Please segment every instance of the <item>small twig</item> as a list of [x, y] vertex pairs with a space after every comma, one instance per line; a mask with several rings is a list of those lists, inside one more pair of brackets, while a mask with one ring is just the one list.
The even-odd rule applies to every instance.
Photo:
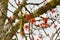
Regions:
[[27, 12], [32, 13], [26, 8], [28, 7], [24, 7], [26, 11], [29, 11]]
[[16, 39], [17, 40], [18, 40], [18, 38], [16, 34], [15, 33]]
[[31, 35], [30, 30], [30, 21], [29, 23], [29, 36], [30, 40], [31, 40], [30, 33]]
[[59, 33], [58, 33], [55, 39], [56, 40], [57, 40], [57, 38], [59, 35]]
[[43, 3], [43, 2], [39, 3], [27, 3], [27, 5], [39, 5]]
[[9, 3], [12, 7], [16, 8], [13, 4], [9, 2]]
[[56, 33], [58, 33], [58, 32], [60, 29], [60, 28], [57, 30], [56, 31], [50, 38], [50, 40], [54, 40], [53, 39]]
[[9, 8], [8, 11], [10, 11], [11, 13], [15, 13], [13, 12], [12, 12]]
[[1, 12], [8, 20], [8, 16], [7, 18], [6, 14], [3, 14], [5, 13], [1, 11]]
[[33, 33], [32, 35], [32, 40], [34, 40]]
[[27, 36], [25, 36], [25, 39], [27, 40]]
[[16, 2], [16, 0], [14, 0], [17, 6], [18, 6]]
[[49, 35], [45, 32], [44, 28], [43, 30], [46, 35], [47, 36]]

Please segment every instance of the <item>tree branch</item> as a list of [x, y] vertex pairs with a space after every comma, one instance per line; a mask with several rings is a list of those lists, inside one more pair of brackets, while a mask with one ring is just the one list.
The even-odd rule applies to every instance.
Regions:
[[27, 5], [39, 5], [43, 3], [43, 2], [39, 3], [27, 3]]
[[7, 13], [8, 3], [9, 0], [0, 0], [0, 40], [4, 40], [3, 39], [5, 35], [5, 32], [3, 32], [4, 25], [7, 17]]
[[36, 17], [48, 11], [49, 10], [53, 9], [54, 8], [59, 4], [60, 0], [52, 0], [44, 6], [40, 7], [40, 8], [33, 12], [33, 13], [32, 15], [31, 13], [32, 17]]
[[50, 40], [54, 40], [53, 39], [56, 33], [58, 33], [58, 32], [60, 29], [59, 27], [57, 31], [56, 29], [56, 31], [50, 38]]

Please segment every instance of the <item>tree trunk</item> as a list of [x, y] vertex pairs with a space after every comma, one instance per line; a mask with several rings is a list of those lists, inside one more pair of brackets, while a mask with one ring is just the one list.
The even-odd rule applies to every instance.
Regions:
[[3, 38], [5, 34], [3, 31], [4, 26], [6, 18], [8, 5], [8, 0], [0, 0], [0, 40], [3, 40]]

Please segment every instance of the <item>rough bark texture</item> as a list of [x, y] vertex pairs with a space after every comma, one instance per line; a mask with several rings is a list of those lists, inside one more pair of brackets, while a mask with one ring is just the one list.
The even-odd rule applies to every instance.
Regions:
[[56, 7], [57, 5], [58, 3], [59, 5], [60, 0], [51, 0], [50, 2], [36, 10], [36, 11], [33, 12], [32, 16], [35, 17], [36, 17], [42, 14], [47, 12], [47, 11]]
[[4, 34], [3, 30], [5, 21], [6, 19], [7, 12], [8, 4], [8, 0], [0, 0], [0, 40], [3, 40]]

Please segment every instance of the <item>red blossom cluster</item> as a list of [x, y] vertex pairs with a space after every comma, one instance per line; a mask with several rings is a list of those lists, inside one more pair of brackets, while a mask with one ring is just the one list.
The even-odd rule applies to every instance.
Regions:
[[41, 23], [40, 26], [42, 28], [48, 28], [50, 25], [47, 23]]
[[32, 18], [30, 14], [25, 14], [26, 18], [26, 20], [29, 20], [32, 24], [35, 23], [36, 19], [35, 21], [35, 18]]
[[29, 29], [29, 25], [24, 25], [24, 29], [27, 30]]
[[48, 20], [48, 18], [44, 18], [44, 22], [40, 24], [41, 29], [42, 28], [46, 28], [50, 26], [47, 22]]
[[27, 14], [25, 15], [27, 20], [30, 20], [31, 19], [31, 15], [29, 14]]
[[32, 24], [36, 22], [35, 18], [31, 18], [30, 21]]
[[[48, 20], [48, 18], [43, 18], [44, 20], [45, 21], [37, 26], [40, 26], [42, 28], [46, 28], [50, 26], [47, 22]], [[31, 21], [29, 22], [33, 24], [36, 22], [35, 18], [32, 18], [30, 14], [25, 14], [26, 18], [26, 20], [27, 20]], [[28, 28], [28, 25], [26, 25], [25, 28]], [[36, 24], [35, 23], [35, 25], [36, 25]]]

